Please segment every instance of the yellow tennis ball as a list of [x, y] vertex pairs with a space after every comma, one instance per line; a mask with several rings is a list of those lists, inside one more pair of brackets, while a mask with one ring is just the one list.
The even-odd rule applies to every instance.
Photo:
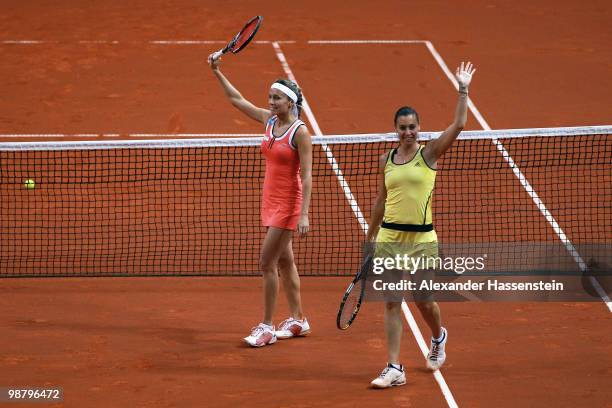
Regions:
[[31, 179], [28, 179], [24, 181], [24, 187], [27, 189], [34, 189], [35, 187], [35, 181]]

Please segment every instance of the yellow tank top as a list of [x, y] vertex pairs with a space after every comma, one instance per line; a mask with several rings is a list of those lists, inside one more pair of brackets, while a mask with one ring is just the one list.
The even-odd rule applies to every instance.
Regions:
[[397, 149], [392, 150], [388, 156], [384, 171], [387, 194], [385, 205], [384, 222], [390, 223], [419, 225], [426, 224], [432, 224], [432, 205], [436, 174], [435, 170], [429, 167], [422, 154], [424, 146], [420, 146], [413, 159], [403, 164], [392, 163]]

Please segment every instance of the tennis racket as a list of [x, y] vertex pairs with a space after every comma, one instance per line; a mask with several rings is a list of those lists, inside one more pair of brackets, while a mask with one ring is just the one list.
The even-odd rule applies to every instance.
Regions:
[[256, 16], [247, 22], [244, 27], [240, 30], [224, 48], [212, 54], [211, 59], [213, 62], [219, 59], [221, 56], [230, 51], [235, 54], [239, 52], [247, 46], [256, 34], [263, 20], [263, 16]]
[[373, 254], [368, 254], [364, 259], [359, 270], [353, 280], [348, 287], [341, 302], [337, 317], [337, 329], [344, 330], [348, 329], [358, 314], [365, 292], [367, 275], [372, 266], [373, 258]]

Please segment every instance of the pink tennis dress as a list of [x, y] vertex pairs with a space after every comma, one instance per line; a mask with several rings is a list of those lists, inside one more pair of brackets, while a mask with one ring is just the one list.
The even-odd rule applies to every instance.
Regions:
[[305, 124], [297, 118], [282, 135], [275, 137], [273, 131], [278, 120], [277, 116], [272, 116], [266, 124], [265, 134], [262, 143], [261, 148], [266, 164], [261, 211], [263, 225], [267, 227], [276, 227], [291, 230], [296, 230], [302, 206], [302, 187], [300, 175], [300, 162], [298, 152], [293, 140], [299, 127]]

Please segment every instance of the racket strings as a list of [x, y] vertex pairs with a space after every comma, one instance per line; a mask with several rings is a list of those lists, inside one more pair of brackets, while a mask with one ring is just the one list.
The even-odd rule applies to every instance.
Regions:
[[349, 326], [359, 309], [360, 305], [360, 299], [362, 291], [363, 284], [363, 279], [360, 278], [355, 282], [350, 291], [344, 303], [340, 317], [340, 325], [345, 328]]
[[233, 53], [237, 53], [248, 44], [255, 35], [258, 30], [261, 23], [263, 19], [261, 16], [257, 16], [247, 23], [245, 27], [235, 36], [231, 43], [230, 48]]

